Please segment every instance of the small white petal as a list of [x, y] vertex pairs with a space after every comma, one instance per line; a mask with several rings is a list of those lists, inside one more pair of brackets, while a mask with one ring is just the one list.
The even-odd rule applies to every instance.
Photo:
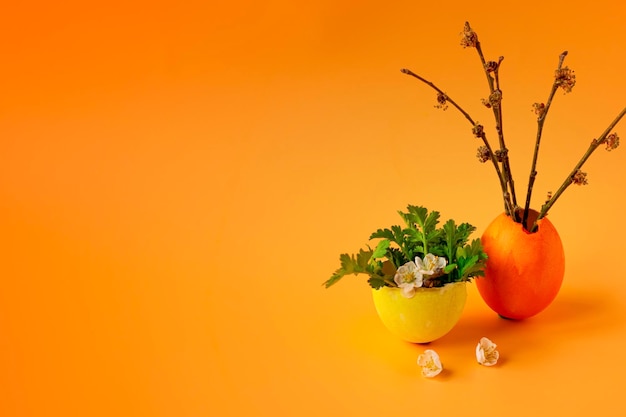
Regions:
[[394, 282], [395, 282], [397, 286], [401, 286], [402, 282], [402, 275], [398, 273], [396, 273], [394, 277]]
[[414, 286], [410, 284], [403, 284], [405, 285], [401, 286], [402, 291], [402, 295], [406, 298], [412, 298], [415, 294], [415, 286]]
[[427, 350], [422, 354], [418, 356], [417, 363], [422, 369], [421, 370], [423, 377], [433, 377], [437, 375], [442, 371], [443, 367], [441, 363], [440, 359], [437, 353], [433, 350]]
[[476, 358], [479, 364], [484, 364], [485, 360], [484, 350], [483, 349], [479, 343], [476, 348]]
[[423, 275], [420, 273], [416, 271], [415, 276], [415, 280], [413, 283], [415, 287], [421, 287], [423, 284]]
[[492, 366], [496, 364], [499, 358], [499, 353], [496, 349], [497, 345], [487, 338], [483, 337], [478, 344], [476, 348], [476, 358], [479, 364], [486, 366]]
[[422, 270], [424, 267], [424, 263], [423, 265], [422, 259], [416, 256], [414, 264], [416, 265], [417, 269]]

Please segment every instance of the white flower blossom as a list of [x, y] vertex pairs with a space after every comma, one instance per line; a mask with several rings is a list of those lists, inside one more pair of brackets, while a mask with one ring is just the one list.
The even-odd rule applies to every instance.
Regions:
[[421, 287], [423, 283], [423, 278], [422, 274], [418, 269], [416, 264], [410, 261], [398, 268], [394, 277], [395, 282], [402, 291], [403, 296], [407, 298], [412, 298], [415, 293], [415, 288]]
[[424, 377], [433, 377], [437, 375], [442, 371], [443, 367], [441, 363], [440, 359], [437, 353], [433, 350], [424, 350], [424, 353], [419, 355], [417, 360], [417, 364], [422, 368], [421, 372]]
[[430, 253], [429, 253], [424, 256], [423, 262], [419, 257], [416, 257], [415, 262], [421, 274], [430, 275], [441, 272], [446, 265], [448, 261], [443, 257], [436, 256]]
[[483, 336], [478, 344], [476, 348], [476, 358], [479, 364], [486, 366], [492, 366], [496, 364], [499, 358], [499, 353], [496, 349], [497, 345], [487, 338]]

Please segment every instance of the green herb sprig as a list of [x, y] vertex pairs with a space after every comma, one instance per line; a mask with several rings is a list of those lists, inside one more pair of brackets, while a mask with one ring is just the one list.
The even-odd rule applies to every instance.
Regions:
[[352, 255], [345, 253], [340, 255], [340, 267], [324, 284], [327, 289], [348, 274], [364, 274], [369, 276], [368, 282], [371, 287], [377, 289], [384, 286], [397, 287], [394, 278], [398, 269], [418, 257], [422, 259], [429, 254], [447, 259], [446, 266], [441, 270], [427, 277], [424, 282], [424, 287], [439, 287], [452, 282], [468, 281], [475, 277], [484, 275], [484, 268], [487, 257], [478, 238], [469, 242], [469, 237], [477, 229], [469, 223], [456, 224], [451, 218], [439, 228], [440, 213], [436, 211], [429, 212], [425, 207], [408, 205], [406, 212], [398, 211], [404, 222], [404, 226], [394, 225], [389, 228], [379, 229], [370, 235], [370, 241], [379, 240], [374, 248], [360, 249], [358, 253]]

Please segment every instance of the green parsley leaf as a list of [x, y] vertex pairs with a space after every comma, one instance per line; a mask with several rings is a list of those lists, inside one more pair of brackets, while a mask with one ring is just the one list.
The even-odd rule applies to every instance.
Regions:
[[384, 239], [379, 242], [377, 246], [373, 252], [371, 256], [372, 259], [378, 259], [384, 257], [386, 254], [390, 244], [390, 242], [388, 239]]
[[381, 277], [370, 277], [368, 280], [368, 282], [372, 288], [377, 289], [381, 288], [381, 287], [385, 286], [385, 280]]

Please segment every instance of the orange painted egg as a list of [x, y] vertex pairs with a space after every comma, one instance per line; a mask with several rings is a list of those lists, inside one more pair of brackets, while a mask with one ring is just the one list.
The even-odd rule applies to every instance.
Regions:
[[[512, 319], [525, 319], [540, 313], [555, 299], [563, 281], [565, 266], [563, 246], [557, 231], [550, 221], [545, 217], [538, 222], [538, 230], [531, 234], [505, 214], [501, 214], [488, 226], [481, 238], [481, 242], [488, 257], [485, 270], [485, 276], [475, 280], [478, 291], [488, 306], [502, 317]], [[531, 210], [528, 221], [533, 222], [538, 213]]]

